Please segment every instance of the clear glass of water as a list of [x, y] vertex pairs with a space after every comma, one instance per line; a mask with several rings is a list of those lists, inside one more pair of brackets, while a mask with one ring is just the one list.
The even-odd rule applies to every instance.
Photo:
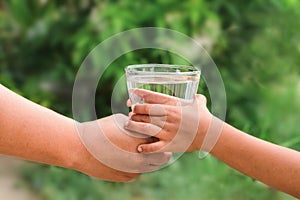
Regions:
[[176, 65], [162, 64], [140, 64], [136, 65], [131, 65], [125, 68], [126, 73], [126, 77], [129, 94], [132, 104], [142, 103], [146, 103], [141, 98], [134, 95], [131, 91], [136, 88], [148, 90], [165, 94], [179, 98], [188, 101], [192, 101], [197, 91], [201, 73], [199, 69], [191, 66]]

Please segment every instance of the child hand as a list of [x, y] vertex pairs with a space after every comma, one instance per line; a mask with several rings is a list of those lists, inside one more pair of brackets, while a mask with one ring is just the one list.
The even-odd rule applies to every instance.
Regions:
[[153, 143], [139, 145], [138, 150], [140, 152], [174, 152], [195, 151], [200, 149], [204, 138], [210, 124], [212, 116], [206, 107], [206, 98], [202, 95], [196, 95], [194, 100], [191, 104], [177, 98], [162, 94], [145, 90], [138, 89], [133, 92], [143, 98], [143, 101], [151, 104], [137, 104], [132, 106], [132, 113], [130, 113], [131, 120], [126, 123], [125, 128], [129, 130], [158, 138], [159, 140]]

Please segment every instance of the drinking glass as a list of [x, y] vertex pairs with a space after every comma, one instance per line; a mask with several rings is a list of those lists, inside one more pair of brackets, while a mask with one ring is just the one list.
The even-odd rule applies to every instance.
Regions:
[[197, 91], [200, 78], [200, 70], [192, 66], [177, 65], [163, 64], [138, 64], [126, 67], [126, 77], [130, 100], [131, 100], [132, 104], [142, 103], [146, 103], [139, 97], [133, 94], [132, 91], [133, 89], [138, 88], [152, 91], [161, 93], [179, 98], [185, 101], [192, 101]]

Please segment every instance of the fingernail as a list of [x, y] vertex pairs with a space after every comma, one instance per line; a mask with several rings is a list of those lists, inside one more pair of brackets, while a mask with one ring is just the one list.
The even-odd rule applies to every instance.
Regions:
[[137, 149], [138, 151], [139, 152], [141, 153], [143, 150], [144, 149], [140, 146], [139, 145]]

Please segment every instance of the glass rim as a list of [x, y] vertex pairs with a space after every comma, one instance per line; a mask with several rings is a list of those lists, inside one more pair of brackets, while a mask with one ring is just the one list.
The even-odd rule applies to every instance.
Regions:
[[[201, 70], [193, 66], [184, 65], [174, 64], [157, 64], [153, 63], [151, 64], [136, 64], [130, 65], [125, 68], [126, 73], [133, 73], [150, 74], [154, 74], [152, 73], [159, 74], [165, 74], [184, 75], [196, 75], [201, 74]], [[135, 70], [139, 68], [171, 68], [169, 69], [184, 68], [192, 70], [190, 71], [184, 71], [186, 72], [178, 71], [169, 71], [171, 72], [165, 71], [143, 71]]]

